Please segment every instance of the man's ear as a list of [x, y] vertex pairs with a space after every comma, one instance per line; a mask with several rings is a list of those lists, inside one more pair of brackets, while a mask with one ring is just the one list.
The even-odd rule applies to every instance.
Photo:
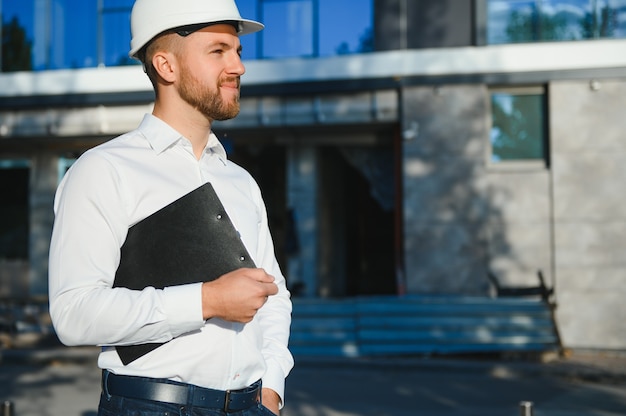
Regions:
[[165, 82], [170, 83], [174, 82], [176, 78], [176, 74], [177, 62], [175, 55], [171, 53], [167, 52], [158, 52], [153, 55], [152, 60], [152, 64], [154, 68], [157, 73]]

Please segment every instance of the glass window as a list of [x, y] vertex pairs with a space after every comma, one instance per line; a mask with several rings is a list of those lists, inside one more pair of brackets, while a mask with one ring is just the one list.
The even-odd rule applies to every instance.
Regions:
[[[251, 34], [240, 37], [240, 41], [242, 46], [242, 59], [246, 60], [257, 59], [259, 55], [257, 51], [259, 40], [258, 34]], [[237, 3], [238, 8], [242, 17], [253, 20], [260, 20], [258, 13], [257, 0], [238, 0]]]
[[[96, 65], [96, 27], [95, 23], [96, 13], [95, 2], [79, 0], [28, 0], [24, 1], [2, 1], [3, 27], [3, 68], [7, 70], [19, 70], [30, 69], [37, 70], [67, 68], [78, 68]], [[20, 58], [22, 63], [16, 65], [16, 51], [25, 46], [30, 52], [26, 58]], [[11, 30], [7, 32], [7, 25], [11, 26]], [[20, 40], [24, 34], [26, 41]]]
[[2, 3], [0, 8], [2, 17], [2, 71], [8, 71], [33, 70], [32, 53], [34, 34], [34, 1], [10, 1], [0, 0]]
[[2, 2], [3, 28], [2, 64], [3, 70], [37, 70], [94, 67], [100, 65], [117, 65], [131, 63], [127, 55], [130, 39], [129, 18], [133, 0], [101, 0], [95, 1], [73, 0], [32, 0], [6, 1]]
[[491, 161], [496, 163], [505, 161], [520, 160], [543, 160], [545, 156], [546, 123], [545, 118], [545, 95], [542, 88], [491, 90], [491, 106], [492, 124], [490, 133], [491, 149]]
[[97, 14], [101, 20], [99, 25], [103, 28], [99, 36], [99, 40], [98, 51], [99, 57], [98, 64], [106, 66], [114, 66], [134, 64], [139, 63], [128, 55], [131, 37], [130, 28], [130, 16], [134, 0], [99, 0], [100, 5], [100, 9]]
[[342, 54], [371, 52], [373, 48], [373, 0], [238, 0], [237, 3], [242, 16], [263, 21], [266, 27], [262, 32], [241, 38], [244, 59], [252, 59], [329, 56]]
[[[320, 26], [319, 33], [319, 52], [320, 56], [329, 56], [343, 54], [373, 52], [373, 14], [371, 0], [361, 0], [357, 2], [351, 0], [322, 0], [318, 3], [320, 8], [319, 15]], [[360, 3], [356, 8], [355, 3]]]
[[488, 0], [487, 6], [488, 10], [487, 39], [489, 44], [544, 41], [561, 41], [606, 38], [626, 38], [626, 0]]
[[0, 259], [28, 259], [29, 218], [29, 200], [28, 196], [29, 184], [29, 169], [27, 161], [6, 161], [0, 161], [0, 193], [5, 196], [0, 207]]
[[263, 0], [261, 8], [261, 21], [265, 23], [266, 27], [262, 33], [261, 53], [264, 58], [305, 57], [318, 55], [317, 38], [314, 32], [317, 28], [318, 24], [316, 17], [316, 8], [313, 0]]
[[[37, 70], [125, 65], [139, 63], [127, 56], [130, 42], [130, 14], [134, 0], [0, 0], [0, 9], [2, 13], [2, 71]], [[351, 53], [367, 52], [372, 50], [372, 32], [373, 0], [238, 0], [237, 4], [243, 17], [264, 21], [266, 29], [259, 33], [242, 37], [243, 59], [285, 58], [290, 57], [312, 57]]]

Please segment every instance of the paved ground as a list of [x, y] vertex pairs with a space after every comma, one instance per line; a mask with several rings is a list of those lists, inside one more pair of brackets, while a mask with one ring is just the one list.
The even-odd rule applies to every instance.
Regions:
[[[533, 416], [626, 416], [626, 353], [589, 353], [577, 352], [570, 357], [545, 363], [496, 359], [429, 359], [425, 358], [382, 360], [299, 360], [287, 382], [287, 404], [282, 416], [520, 416], [519, 401], [528, 400], [534, 403]], [[95, 416], [99, 390], [99, 372], [95, 364], [97, 350], [91, 348], [77, 349], [4, 350], [0, 366], [0, 404], [7, 400], [14, 404], [14, 416]]]

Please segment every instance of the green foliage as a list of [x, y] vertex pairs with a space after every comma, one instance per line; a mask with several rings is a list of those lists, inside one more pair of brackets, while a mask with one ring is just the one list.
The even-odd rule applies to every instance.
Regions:
[[512, 42], [522, 42], [552, 40], [568, 40], [567, 21], [564, 15], [558, 14], [552, 16], [539, 12], [535, 7], [531, 13], [524, 13], [516, 10], [511, 13], [506, 30], [508, 39]]
[[599, 12], [599, 16], [597, 13], [586, 13], [585, 17], [581, 19], [580, 24], [583, 34], [583, 38], [587, 39], [600, 38], [609, 38], [613, 37], [616, 28], [618, 24], [618, 16], [616, 11], [608, 6], [604, 6]]

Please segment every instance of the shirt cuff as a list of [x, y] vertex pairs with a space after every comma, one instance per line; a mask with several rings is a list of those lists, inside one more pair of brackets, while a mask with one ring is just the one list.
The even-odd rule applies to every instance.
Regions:
[[164, 303], [166, 314], [172, 336], [176, 337], [189, 332], [200, 329], [204, 324], [202, 317], [202, 283], [197, 283], [166, 287], [163, 290], [165, 302]]
[[269, 364], [266, 371], [262, 379], [262, 388], [268, 388], [274, 391], [279, 395], [280, 399], [280, 409], [282, 409], [284, 405], [285, 376], [283, 372], [280, 370], [280, 366]]

